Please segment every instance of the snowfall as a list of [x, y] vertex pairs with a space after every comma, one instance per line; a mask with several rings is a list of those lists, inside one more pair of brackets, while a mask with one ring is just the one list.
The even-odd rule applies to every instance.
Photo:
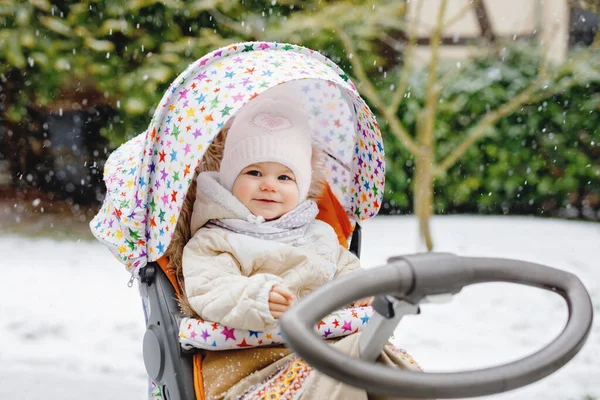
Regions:
[[[146, 399], [147, 385], [142, 357], [143, 316], [136, 288], [128, 288], [129, 275], [102, 245], [92, 240], [58, 240], [3, 234], [0, 238], [0, 269], [2, 280], [0, 295], [0, 398], [36, 400], [41, 399]], [[396, 331], [392, 341], [413, 355], [427, 372], [460, 371], [492, 366], [516, 360], [541, 349], [560, 333], [566, 321], [567, 307], [561, 296], [539, 289], [504, 283], [488, 283], [465, 288], [448, 303], [423, 305], [421, 315], [405, 317]], [[511, 258], [540, 263], [576, 274], [590, 292], [596, 310], [600, 310], [600, 223], [517, 217], [440, 216], [433, 219], [432, 228], [437, 251], [451, 252], [459, 255]], [[559, 371], [536, 383], [510, 392], [484, 397], [491, 400], [538, 399], [581, 400], [600, 397], [600, 323], [596, 317], [592, 331], [581, 352]], [[418, 248], [416, 220], [407, 216], [381, 217], [364, 224], [363, 265], [367, 268], [383, 265], [388, 256], [415, 253]]]

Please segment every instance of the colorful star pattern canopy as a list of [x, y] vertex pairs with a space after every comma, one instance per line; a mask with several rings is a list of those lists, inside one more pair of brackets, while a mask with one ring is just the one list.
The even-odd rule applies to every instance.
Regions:
[[104, 243], [134, 275], [148, 262], [159, 259], [168, 247], [184, 200], [196, 167], [206, 150], [225, 123], [246, 103], [271, 87], [283, 84], [301, 98], [312, 119], [314, 140], [329, 154], [325, 174], [334, 192], [353, 221], [368, 219], [376, 215], [382, 201], [385, 169], [383, 144], [380, 131], [372, 113], [348, 77], [337, 65], [319, 53], [303, 47], [281, 43], [250, 42], [231, 45], [208, 54], [188, 67], [170, 86], [160, 102], [146, 131], [125, 143], [112, 153], [105, 165], [104, 176], [107, 192], [102, 208], [90, 224], [93, 234]]

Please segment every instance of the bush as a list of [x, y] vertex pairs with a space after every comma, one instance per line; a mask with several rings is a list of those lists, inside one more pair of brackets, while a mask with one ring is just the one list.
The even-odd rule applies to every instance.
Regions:
[[[20, 2], [12, 0], [0, 7], [0, 116], [7, 134], [0, 134], [0, 153], [19, 155], [16, 151], [5, 151], [31, 142], [33, 121], [28, 116], [27, 107], [58, 115], [70, 111], [77, 112], [108, 105], [113, 109], [101, 131], [113, 147], [145, 129], [156, 105], [171, 81], [190, 63], [209, 51], [232, 41], [262, 39], [296, 42], [320, 50], [352, 74], [347, 55], [331, 28], [323, 28], [323, 19], [334, 20], [356, 39], [359, 55], [370, 76], [380, 77], [377, 85], [383, 97], [388, 94], [391, 82], [397, 82], [397, 71], [382, 72], [396, 62], [396, 53], [386, 53], [378, 41], [379, 33], [401, 31], [402, 4], [393, 0], [379, 2], [376, 9], [367, 1], [333, 2], [308, 1], [280, 4], [266, 0], [254, 2], [249, 6], [227, 0], [212, 2], [159, 2], [148, 0], [126, 2], [94, 1]], [[445, 175], [436, 180], [435, 212], [523, 213], [555, 216], [570, 207], [572, 213], [589, 217], [600, 208], [599, 169], [600, 116], [598, 107], [600, 79], [589, 80], [589, 85], [578, 86], [538, 104], [533, 104], [502, 120]], [[483, 57], [453, 73], [443, 85], [436, 130], [438, 160], [448, 154], [462, 138], [462, 134], [488, 111], [509, 100], [535, 79], [540, 59], [530, 47], [521, 45], [503, 50], [497, 57]], [[415, 161], [390, 133], [385, 121], [379, 118], [386, 145], [388, 171], [383, 212], [410, 212], [412, 208], [412, 181]], [[417, 113], [423, 106], [425, 77], [422, 69], [411, 76], [410, 96], [403, 101], [399, 114], [409, 132], [415, 132]], [[579, 73], [597, 76], [600, 72], [597, 60]], [[97, 161], [100, 170], [104, 159], [102, 151]], [[357, 14], [362, 16], [361, 24], [355, 24]]]
[[[435, 212], [440, 213], [525, 214], [580, 217], [600, 220], [600, 81], [597, 77], [584, 85], [574, 86], [567, 91], [534, 104], [527, 105], [518, 112], [500, 120], [487, 136], [471, 147], [459, 162], [435, 182]], [[436, 128], [436, 154], [438, 161], [451, 152], [463, 137], [463, 133], [486, 113], [509, 100], [533, 81], [539, 60], [526, 46], [507, 49], [500, 57], [480, 59], [462, 70], [443, 86]], [[383, 213], [407, 213], [412, 211], [412, 190], [411, 181], [414, 171], [413, 157], [403, 148], [382, 123], [386, 145], [387, 165], [387, 179]], [[417, 112], [423, 105], [423, 93], [413, 89], [410, 97], [405, 99], [399, 114], [409, 131], [414, 132]], [[419, 72], [412, 77], [413, 87], [424, 88], [423, 73]], [[597, 60], [591, 60], [587, 65], [590, 69]]]
[[[105, 0], [65, 0], [51, 3], [47, 0], [26, 2], [10, 0], [0, 5], [0, 117], [18, 125], [27, 119], [27, 107], [46, 109], [80, 109], [101, 104], [113, 106], [115, 114], [103, 129], [103, 134], [115, 146], [141, 132], [146, 128], [156, 106], [172, 81], [191, 63], [215, 49], [235, 42], [257, 40], [298, 43], [321, 50], [336, 61], [348, 65], [345, 55], [328, 28], [317, 29], [325, 18], [333, 19], [360, 38], [363, 48], [367, 47], [382, 30], [397, 30], [405, 7], [393, 0], [381, 1], [376, 9], [367, 0], [324, 2], [315, 0], [283, 2], [260, 0], [245, 2], [226, 0], [188, 2], [143, 0], [120, 2]], [[359, 26], [355, 23], [356, 15], [362, 15], [363, 21]], [[377, 57], [371, 54], [365, 57], [372, 63]]]

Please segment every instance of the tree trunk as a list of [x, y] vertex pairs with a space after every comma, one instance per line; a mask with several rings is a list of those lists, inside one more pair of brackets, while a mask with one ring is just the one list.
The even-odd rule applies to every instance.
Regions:
[[416, 159], [416, 166], [413, 188], [414, 192], [413, 208], [418, 219], [419, 229], [419, 239], [420, 247], [424, 247], [428, 251], [433, 251], [433, 242], [430, 229], [430, 219], [433, 213], [433, 191], [434, 181], [433, 160], [430, 153]]

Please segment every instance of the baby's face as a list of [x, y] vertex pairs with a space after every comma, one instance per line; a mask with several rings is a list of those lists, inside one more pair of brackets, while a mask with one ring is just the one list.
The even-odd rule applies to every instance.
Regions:
[[276, 219], [295, 208], [298, 204], [298, 189], [294, 175], [289, 168], [281, 164], [273, 162], [263, 162], [261, 163], [253, 164], [243, 169], [236, 179], [232, 189], [232, 194], [243, 204], [248, 208], [251, 213], [257, 216], [261, 216], [267, 220], [271, 220]]

